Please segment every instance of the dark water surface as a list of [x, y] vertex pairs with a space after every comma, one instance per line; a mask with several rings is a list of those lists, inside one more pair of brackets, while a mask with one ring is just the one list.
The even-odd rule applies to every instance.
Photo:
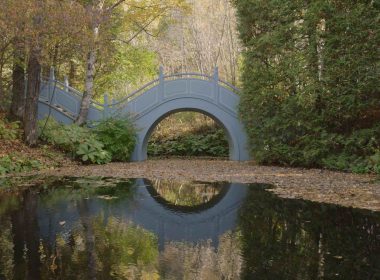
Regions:
[[142, 179], [119, 180], [106, 178], [49, 178], [41, 185], [13, 191], [0, 191], [0, 279], [191, 279], [301, 279], [380, 279], [380, 213], [298, 200], [282, 199], [265, 190], [271, 186], [260, 184], [203, 183], [181, 183], [170, 181], [150, 181]]

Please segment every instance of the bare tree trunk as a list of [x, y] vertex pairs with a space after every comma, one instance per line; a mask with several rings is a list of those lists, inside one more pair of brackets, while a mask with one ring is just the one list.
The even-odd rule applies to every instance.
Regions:
[[12, 119], [23, 120], [25, 104], [25, 72], [23, 64], [24, 58], [24, 51], [20, 48], [19, 44], [15, 44], [15, 48], [13, 56], [14, 56], [14, 60], [12, 76], [12, 101], [10, 110], [9, 114], [9, 118]]
[[85, 123], [87, 119], [89, 109], [91, 100], [93, 95], [95, 69], [96, 55], [96, 49], [94, 48], [88, 53], [87, 64], [86, 74], [85, 85], [85, 90], [81, 103], [80, 111], [78, 116], [75, 122], [76, 124], [81, 125]]
[[40, 80], [41, 66], [39, 60], [40, 48], [34, 48], [31, 52], [28, 64], [27, 72], [28, 76], [27, 90], [25, 106], [24, 123], [24, 135], [26, 144], [33, 146], [37, 144], [38, 135], [37, 128], [37, 120], [38, 100], [40, 89]]
[[[76, 124], [81, 125], [86, 122], [91, 101], [94, 93], [93, 89], [94, 87], [95, 65], [97, 57], [97, 43], [99, 37], [100, 19], [94, 19], [92, 26], [93, 34], [93, 44], [88, 52], [86, 73], [85, 84], [85, 91], [81, 103], [80, 111], [78, 116], [75, 122]], [[100, 0], [95, 8], [96, 11], [95, 14], [101, 15], [103, 11], [104, 4], [105, 0]], [[112, 9], [123, 2], [125, 0], [119, 0], [108, 10], [112, 11]]]

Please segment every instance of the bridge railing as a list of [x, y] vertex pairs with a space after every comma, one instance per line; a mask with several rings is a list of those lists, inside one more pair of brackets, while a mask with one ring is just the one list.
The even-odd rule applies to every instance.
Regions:
[[125, 97], [119, 100], [112, 103], [112, 105], [114, 105], [115, 106], [129, 101], [136, 97], [145, 92], [149, 89], [157, 85], [161, 81], [158, 79], [156, 79], [146, 84], [142, 87], [137, 90], [136, 90], [129, 94]]
[[[143, 93], [156, 86], [167, 81], [182, 79], [199, 79], [212, 82], [233, 92], [238, 93], [239, 89], [233, 85], [225, 81], [219, 79], [218, 67], [216, 67], [213, 75], [192, 72], [178, 73], [165, 75], [163, 68], [161, 65], [159, 72], [159, 78], [152, 81], [146, 84], [137, 90], [132, 92], [125, 97], [119, 100], [112, 100], [111, 104], [108, 101], [108, 97], [105, 93], [103, 104], [92, 99], [91, 104], [92, 113], [96, 115], [100, 114], [104, 116], [108, 116], [112, 113], [119, 111], [124, 105]], [[42, 88], [39, 100], [51, 106], [63, 109], [61, 111], [67, 114], [70, 118], [74, 119], [79, 113], [83, 93], [76, 89], [70, 86], [66, 76], [64, 82], [58, 81], [55, 77], [54, 68], [51, 68], [49, 77], [45, 77], [41, 78], [42, 84]]]
[[[41, 87], [40, 91], [39, 100], [40, 104], [45, 108], [43, 113], [49, 112], [53, 109], [63, 115], [68, 119], [75, 120], [78, 115], [80, 110], [80, 106], [83, 94], [76, 89], [70, 86], [67, 78], [62, 82], [55, 78], [54, 68], [51, 68], [49, 77], [45, 77], [41, 76]], [[94, 100], [91, 100], [89, 112], [93, 119], [98, 119], [102, 117], [104, 109], [104, 104], [101, 103]]]
[[213, 81], [217, 82], [220, 86], [224, 87], [236, 93], [241, 92], [238, 88], [231, 84], [225, 81], [219, 79], [218, 68], [215, 68], [213, 76], [201, 73], [190, 72], [178, 73], [173, 74], [165, 75], [163, 71], [163, 67], [161, 65], [159, 73], [159, 78], [152, 81], [146, 84], [138, 90], [134, 91], [125, 97], [112, 104], [115, 105], [119, 105], [129, 101], [153, 87], [157, 85], [161, 82], [179, 79], [187, 79], [191, 78], [196, 79], [200, 79], [208, 81]]

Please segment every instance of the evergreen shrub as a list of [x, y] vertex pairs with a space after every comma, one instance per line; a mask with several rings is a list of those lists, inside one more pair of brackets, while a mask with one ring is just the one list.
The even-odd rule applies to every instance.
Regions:
[[239, 33], [244, 47], [244, 61], [242, 78], [243, 90], [241, 95], [240, 112], [249, 136], [250, 148], [253, 158], [260, 163], [313, 167], [324, 167], [341, 170], [359, 172], [379, 172], [380, 128], [379, 59], [380, 31], [378, 1], [367, 1], [317, 0], [313, 1], [273, 0], [233, 0], [237, 9]]

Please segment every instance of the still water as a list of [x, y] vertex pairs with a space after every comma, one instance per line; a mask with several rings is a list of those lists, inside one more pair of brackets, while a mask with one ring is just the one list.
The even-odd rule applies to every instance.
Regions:
[[140, 179], [121, 180], [106, 178], [49, 178], [39, 185], [11, 191], [0, 191], [0, 279], [185, 279], [301, 279], [380, 279], [380, 213], [297, 200], [279, 198], [266, 190], [272, 186], [259, 184], [217, 183], [193, 182], [184, 183], [163, 180], [151, 181]]

